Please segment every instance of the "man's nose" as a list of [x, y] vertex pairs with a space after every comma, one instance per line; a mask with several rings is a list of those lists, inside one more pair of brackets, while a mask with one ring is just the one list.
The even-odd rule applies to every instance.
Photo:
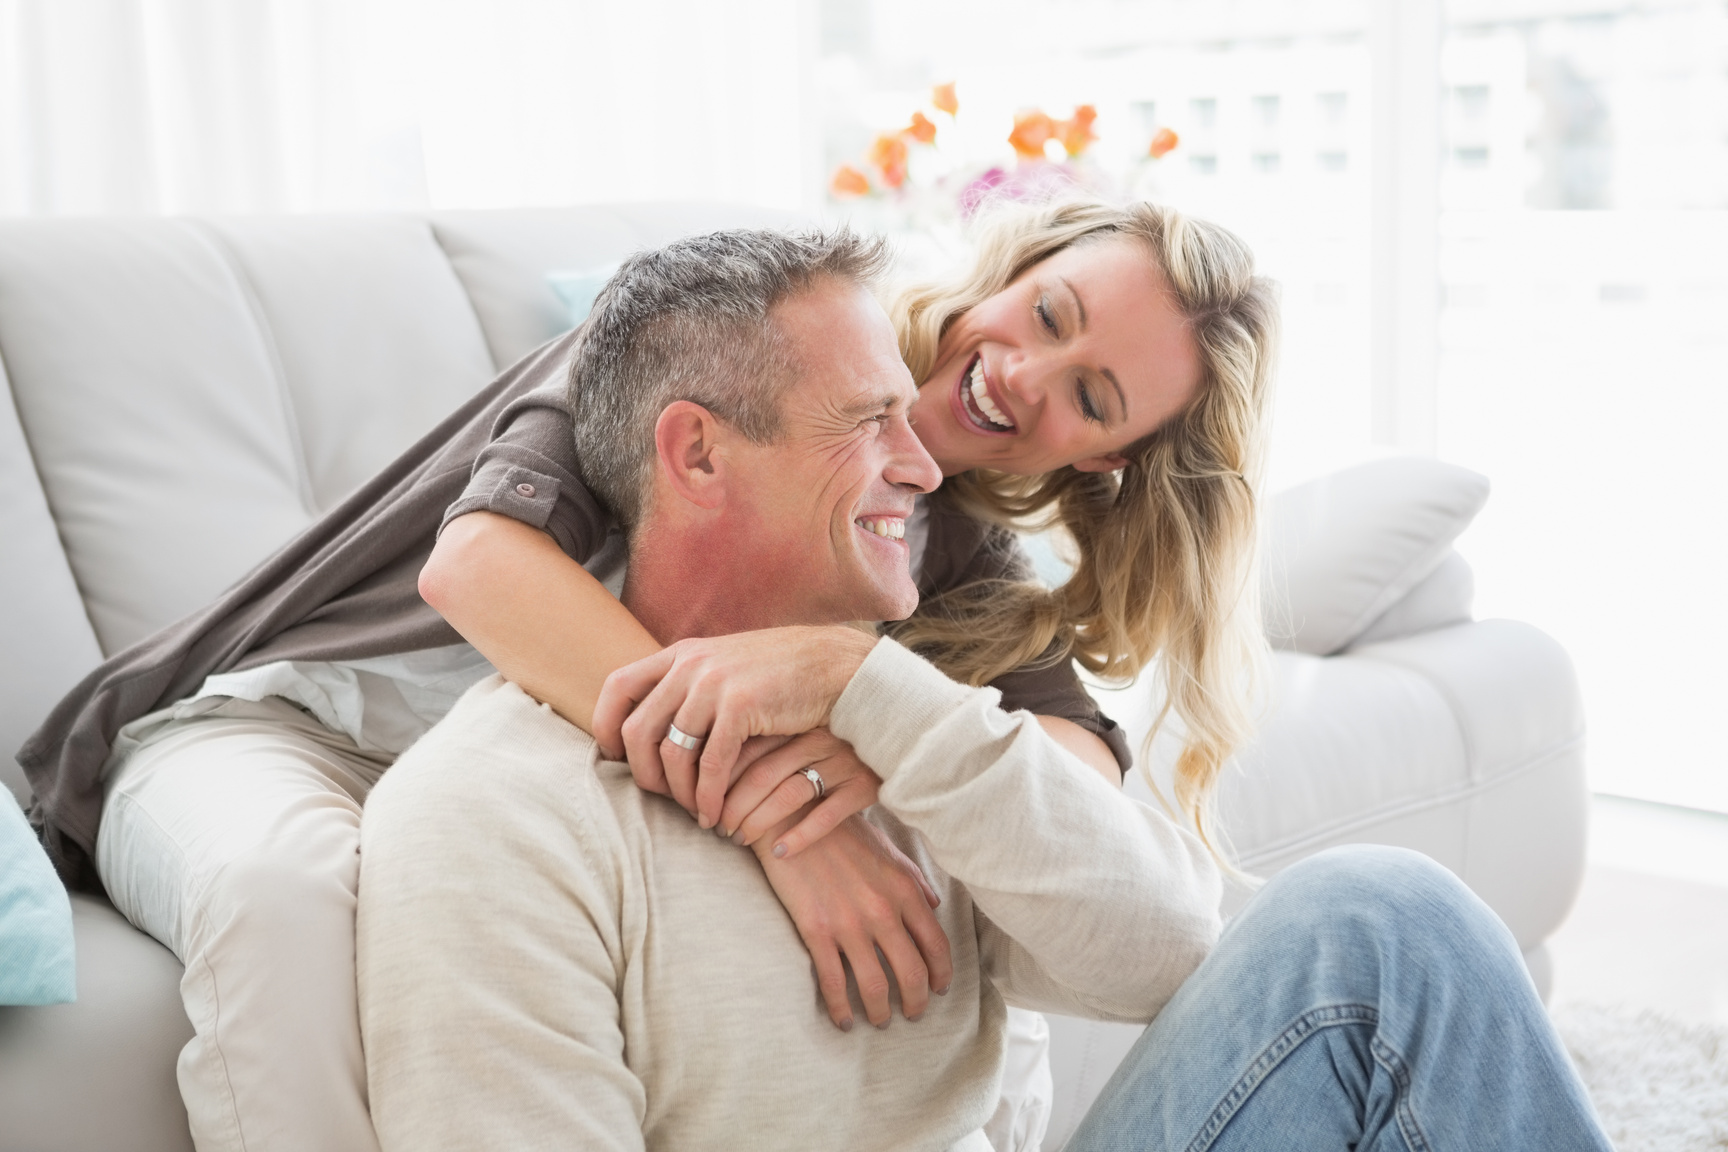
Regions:
[[888, 482], [922, 493], [934, 491], [941, 483], [943, 478], [940, 469], [911, 428], [909, 421], [904, 417], [899, 417], [893, 423], [891, 454], [883, 476]]

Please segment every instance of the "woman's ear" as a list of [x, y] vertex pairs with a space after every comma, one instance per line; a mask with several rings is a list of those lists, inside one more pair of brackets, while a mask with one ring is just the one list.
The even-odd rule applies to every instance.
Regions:
[[702, 508], [716, 508], [722, 500], [723, 454], [719, 447], [724, 434], [723, 425], [704, 407], [688, 401], [675, 401], [663, 410], [656, 422], [655, 436], [659, 476], [674, 495]]
[[1072, 467], [1079, 471], [1097, 473], [1116, 471], [1125, 467], [1129, 462], [1126, 457], [1115, 454], [1107, 454], [1085, 458], [1073, 463]]

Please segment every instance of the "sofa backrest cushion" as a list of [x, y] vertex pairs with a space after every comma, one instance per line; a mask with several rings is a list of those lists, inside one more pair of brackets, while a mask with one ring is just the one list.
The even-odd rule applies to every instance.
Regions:
[[473, 303], [497, 369], [502, 369], [570, 327], [569, 312], [546, 279], [549, 273], [587, 272], [614, 263], [636, 250], [662, 245], [680, 236], [724, 228], [793, 226], [803, 219], [786, 211], [708, 203], [603, 205], [575, 209], [451, 212], [434, 214], [431, 221], [438, 239]]
[[1379, 460], [1340, 471], [1280, 493], [1270, 503], [1262, 573], [1267, 635], [1273, 646], [1322, 656], [1337, 653], [1362, 636], [1376, 621], [1437, 572], [1458, 537], [1484, 505], [1490, 492], [1487, 478], [1463, 468], [1431, 459], [1400, 457]]
[[203, 604], [311, 519], [315, 512], [282, 384], [248, 293], [232, 261], [206, 227], [185, 220], [31, 220], [0, 223], [0, 339], [20, 420], [70, 565], [102, 649], [109, 655]]
[[52, 706], [88, 669], [100, 661], [101, 653], [64, 553], [20, 425], [4, 369], [0, 363], [0, 754], [0, 780], [22, 804], [30, 793], [21, 769], [11, 755]]
[[495, 372], [474, 310], [426, 222], [402, 215], [279, 217], [211, 221], [211, 227], [231, 252], [257, 305], [285, 392], [316, 512], [327, 511], [493, 378]]

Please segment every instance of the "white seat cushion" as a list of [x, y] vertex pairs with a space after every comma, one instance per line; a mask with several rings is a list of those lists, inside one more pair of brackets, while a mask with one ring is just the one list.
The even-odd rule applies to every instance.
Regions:
[[181, 965], [167, 949], [129, 925], [106, 900], [75, 893], [72, 899], [78, 967], [78, 1000], [72, 1004], [0, 1010], [0, 1148], [48, 1152], [92, 1152], [99, 1149], [124, 1149], [128, 1152], [190, 1152], [193, 1146], [176, 1080], [175, 1059], [194, 1033], [180, 1000]]

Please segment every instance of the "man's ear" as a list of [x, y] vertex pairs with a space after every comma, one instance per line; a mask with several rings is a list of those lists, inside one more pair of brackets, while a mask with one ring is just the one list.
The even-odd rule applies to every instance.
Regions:
[[1114, 471], [1125, 467], [1128, 462], [1126, 457], [1114, 454], [1107, 454], [1085, 458], [1073, 463], [1072, 467], [1079, 471], [1096, 473]]
[[655, 431], [658, 471], [662, 479], [677, 496], [703, 508], [717, 508], [722, 498], [724, 463], [721, 442], [725, 435], [724, 426], [704, 407], [688, 401], [675, 401], [663, 410], [657, 420]]

